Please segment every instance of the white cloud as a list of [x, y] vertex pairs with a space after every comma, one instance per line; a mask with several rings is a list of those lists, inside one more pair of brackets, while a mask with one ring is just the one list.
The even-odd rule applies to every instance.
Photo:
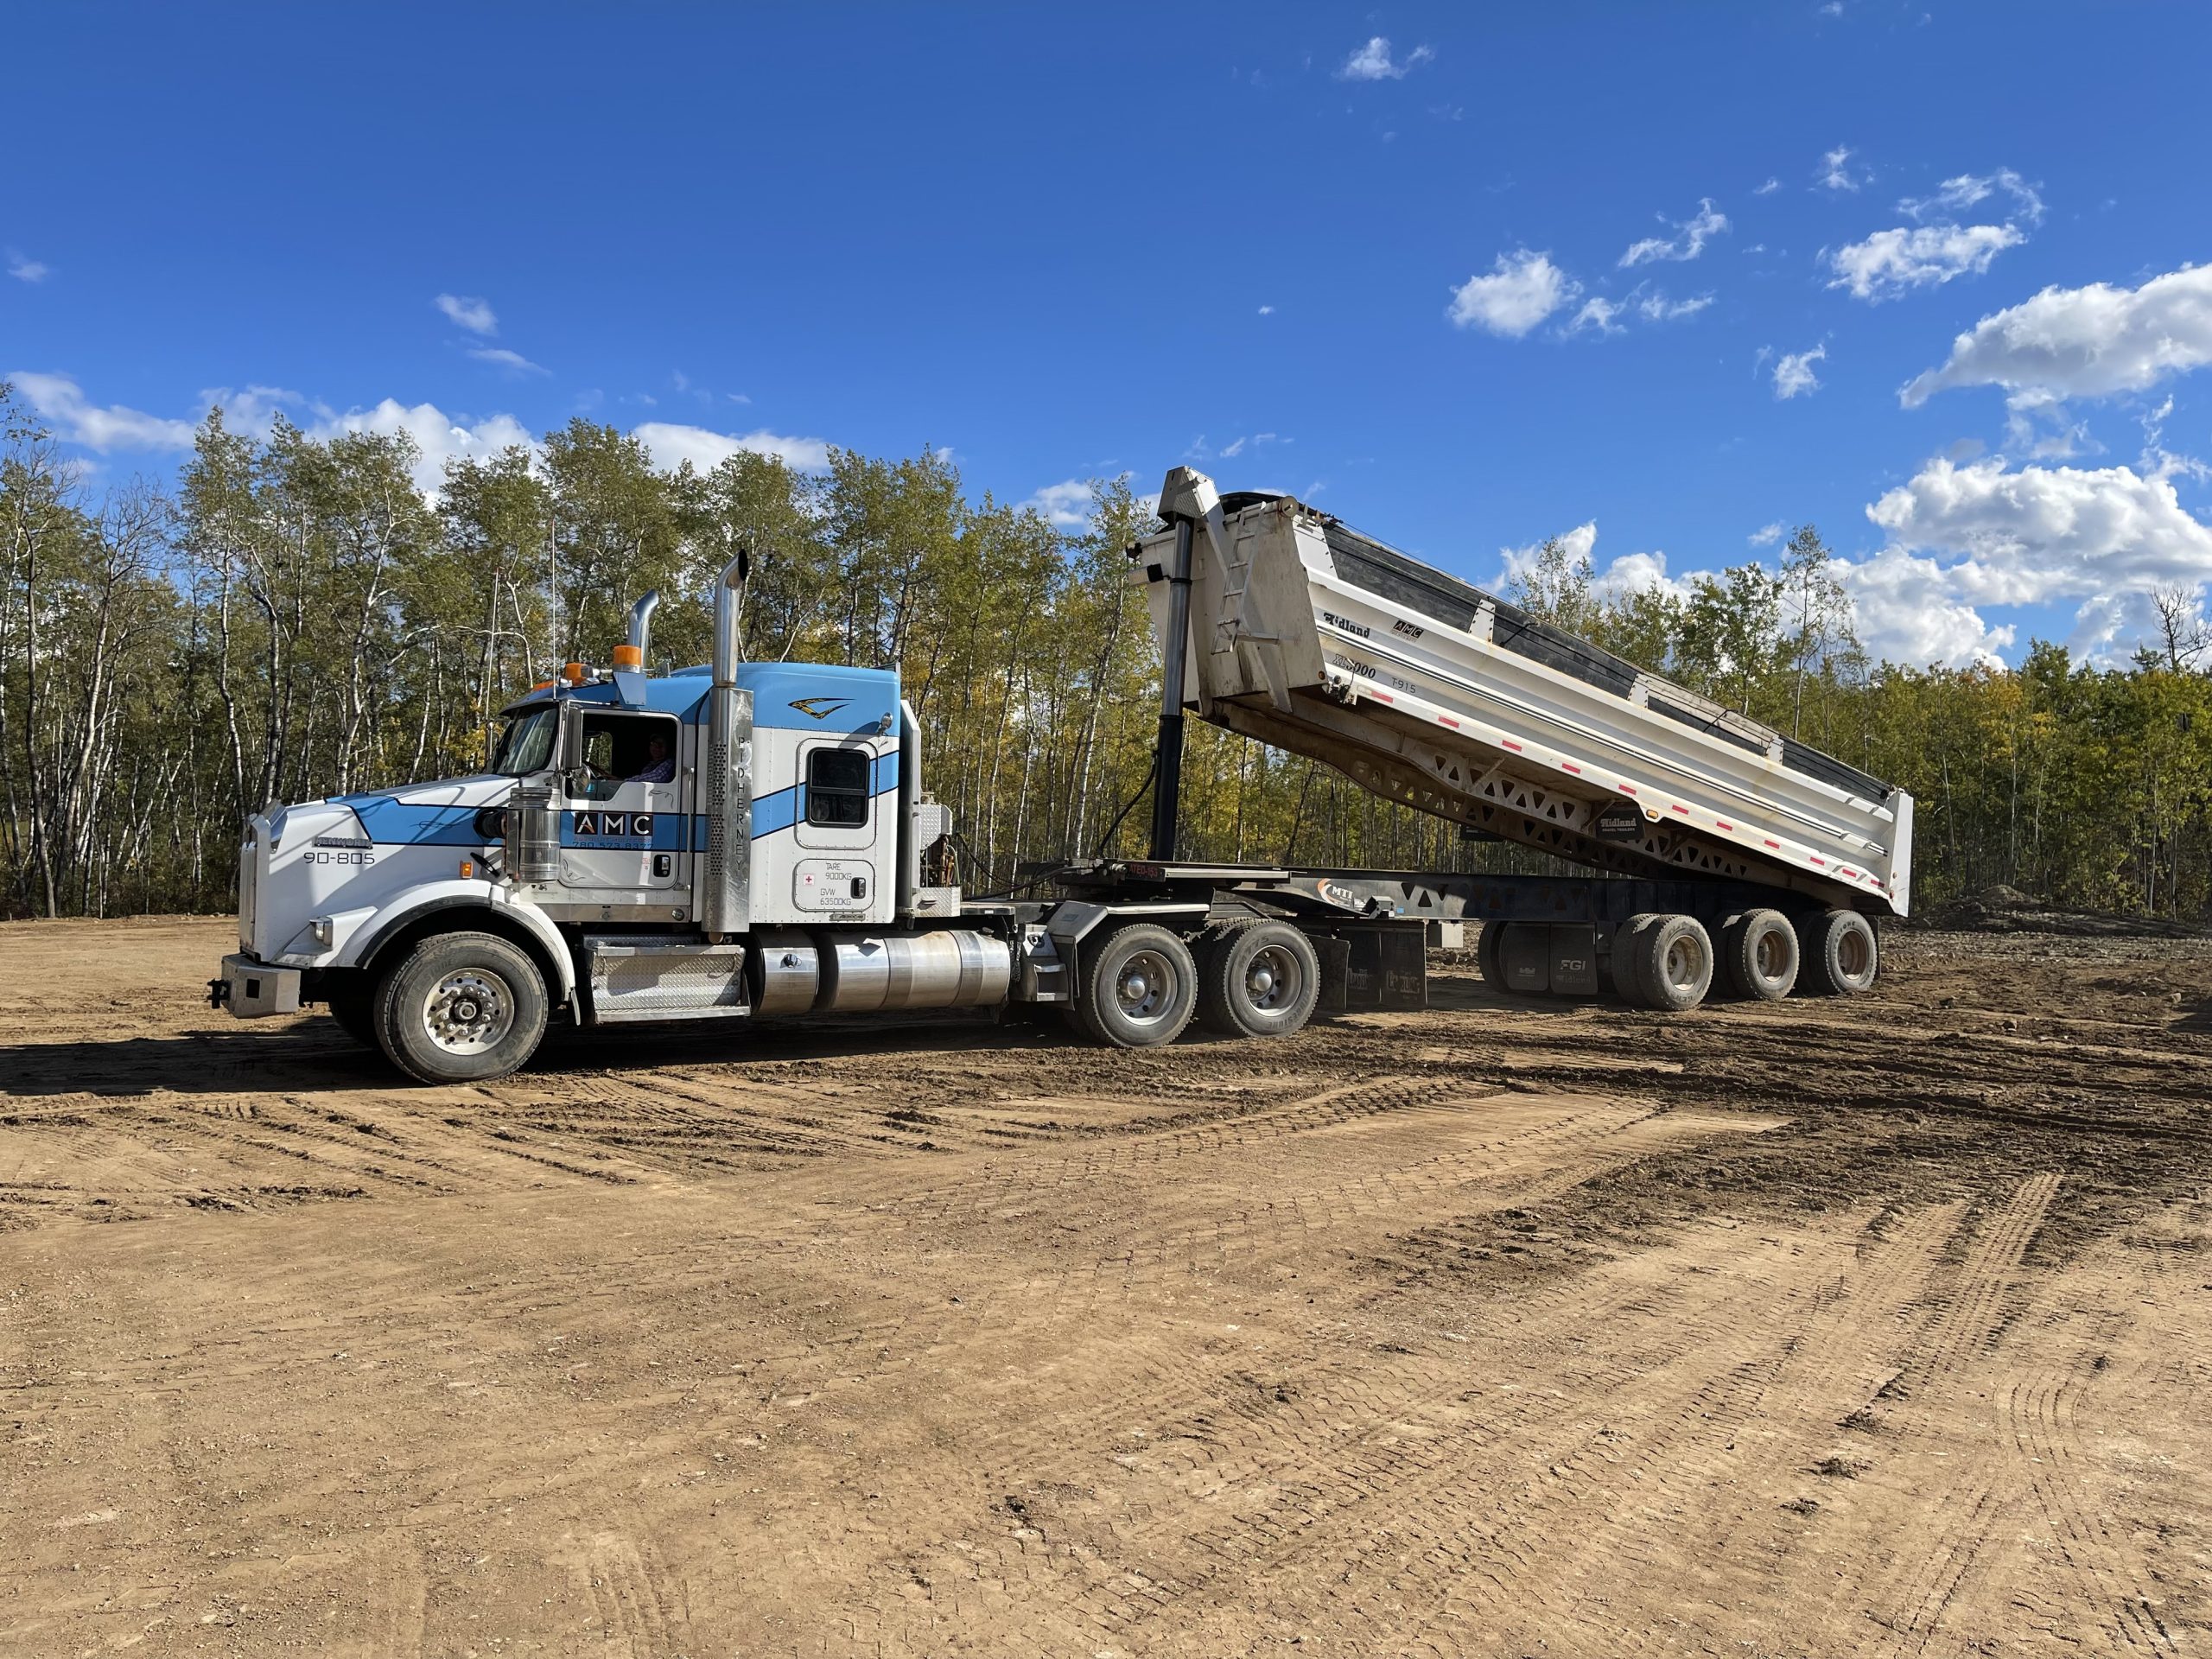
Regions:
[[11, 247], [7, 251], [7, 270], [10, 276], [23, 282], [35, 284], [42, 282], [50, 273], [50, 267], [41, 262], [31, 258]]
[[1679, 301], [1670, 301], [1663, 292], [1655, 292], [1639, 300], [1637, 309], [1647, 321], [1667, 321], [1697, 314], [1711, 305], [1714, 296], [1710, 293]]
[[657, 466], [669, 470], [689, 460], [698, 471], [706, 472], [736, 454], [751, 453], [772, 456], [800, 472], [821, 471], [828, 467], [830, 445], [819, 438], [785, 436], [762, 429], [742, 435], [728, 435], [696, 426], [663, 423], [645, 423], [634, 429], [634, 435], [645, 443]]
[[2131, 289], [2100, 283], [2073, 289], [2047, 288], [2024, 302], [1985, 317], [1969, 332], [1956, 336], [1948, 362], [1914, 378], [1899, 395], [1908, 408], [1947, 388], [1991, 385], [2069, 396], [2097, 397], [2147, 389], [2165, 377], [2212, 364], [2212, 266], [2185, 266]]
[[1057, 528], [1073, 530], [1086, 525], [1097, 500], [1091, 481], [1085, 480], [1071, 479], [1042, 487], [1017, 507], [1038, 512]]
[[480, 297], [461, 296], [441, 292], [433, 301], [434, 305], [454, 323], [473, 333], [486, 336], [497, 334], [497, 319], [489, 303]]
[[1854, 176], [1849, 163], [1853, 152], [1848, 146], [1839, 146], [1823, 155], [1816, 181], [1823, 187], [1832, 190], [1855, 193], [1872, 178], [1871, 169]]
[[[2093, 657], [2110, 654], [2129, 626], [2140, 626], [2146, 614], [2139, 601], [2158, 589], [2199, 590], [2212, 579], [2212, 528], [2183, 509], [2169, 479], [2141, 476], [2131, 468], [2008, 467], [2001, 458], [1960, 465], [1941, 458], [1866, 508], [1868, 518], [1888, 534], [1893, 554], [1930, 552], [1961, 556], [1954, 564], [1916, 560], [1940, 576], [1942, 602], [1955, 607], [2043, 605], [2063, 600], [2082, 601], [2070, 646]], [[1936, 594], [1925, 570], [1915, 592], [1919, 601], [1933, 603]]]
[[1759, 196], [1772, 194], [1781, 188], [1781, 182], [1777, 176], [1770, 176], [1764, 182], [1754, 188], [1751, 194]]
[[1872, 302], [1897, 297], [1914, 288], [1947, 283], [1961, 275], [1984, 272], [1999, 252], [2025, 241], [2024, 233], [2010, 224], [1962, 226], [1951, 224], [1886, 230], [1835, 251], [1828, 259], [1835, 275], [1827, 286], [1845, 288], [1856, 298]]
[[2019, 215], [2033, 224], [2041, 221], [2045, 209], [2037, 192], [2011, 168], [2001, 168], [1988, 175], [1963, 175], [1944, 181], [1931, 197], [1899, 200], [1897, 210], [1919, 222], [1934, 214], [1949, 215], [1962, 213], [2001, 191], [2010, 196]]
[[1767, 546], [1777, 544], [1784, 532], [1784, 528], [1779, 521], [1770, 523], [1753, 532], [1747, 537], [1748, 543], [1754, 546]]
[[[1678, 577], [1669, 574], [1665, 553], [1656, 550], [1634, 552], [1614, 559], [1601, 569], [1594, 569], [1593, 554], [1599, 527], [1591, 520], [1555, 537], [1570, 565], [1586, 559], [1593, 563], [1591, 594], [1600, 600], [1616, 600], [1640, 591], [1657, 590], [1677, 599], [1687, 599], [1698, 580], [1712, 573], [1691, 571]], [[1500, 548], [1502, 565], [1496, 584], [1502, 588], [1531, 573], [1544, 544], [1541, 540], [1523, 546]]]
[[1271, 304], [1263, 304], [1258, 308], [1257, 314], [1262, 316], [1272, 315], [1274, 312], [1275, 307]]
[[1630, 246], [1618, 263], [1624, 268], [1655, 260], [1687, 261], [1699, 257], [1709, 238], [1731, 228], [1726, 216], [1715, 209], [1710, 198], [1701, 199], [1697, 212], [1688, 219], [1674, 223], [1675, 234], [1669, 238], [1645, 238]]
[[1815, 376], [1812, 365], [1827, 357], [1825, 346], [1821, 344], [1800, 353], [1784, 354], [1777, 359], [1771, 378], [1777, 400], [1787, 400], [1817, 391], [1821, 384]]
[[1965, 666], [1979, 661], [2002, 661], [2001, 653], [2014, 644], [2017, 631], [2010, 625], [1990, 627], [1971, 604], [1958, 596], [1949, 574], [1937, 562], [1891, 548], [1859, 563], [1839, 563], [1835, 569], [1851, 599], [1857, 635], [1872, 657], [1915, 666], [1938, 664]]
[[[1501, 547], [1501, 585], [1523, 576], [1532, 570], [1545, 544], [1543, 538], [1521, 547]], [[1599, 531], [1593, 519], [1549, 539], [1559, 542], [1571, 563], [1591, 556]]]
[[1357, 81], [1375, 81], [1402, 79], [1414, 68], [1434, 58], [1433, 48], [1427, 45], [1418, 46], [1402, 60], [1393, 61], [1390, 41], [1378, 35], [1352, 53], [1337, 73], [1338, 79]]
[[467, 354], [472, 358], [505, 369], [512, 374], [520, 376], [549, 374], [550, 371], [517, 353], [505, 347], [470, 347]]
[[1459, 327], [1478, 327], [1506, 338], [1522, 338], [1580, 294], [1580, 285], [1552, 263], [1547, 253], [1521, 249], [1497, 257], [1492, 275], [1473, 276], [1455, 290], [1447, 315]]
[[308, 429], [310, 436], [325, 441], [344, 433], [407, 434], [416, 444], [419, 454], [412, 474], [417, 488], [427, 496], [435, 496], [442, 486], [446, 461], [454, 459], [485, 460], [518, 444], [534, 452], [537, 447], [530, 431], [511, 415], [497, 414], [473, 423], [467, 415], [448, 415], [428, 402], [409, 406], [388, 397], [372, 407], [325, 414]]
[[191, 448], [195, 429], [194, 422], [164, 418], [122, 405], [98, 406], [90, 402], [77, 382], [65, 376], [16, 371], [7, 376], [60, 438], [105, 454], [117, 450], [178, 451]]
[[1601, 296], [1591, 296], [1564, 327], [1563, 332], [1570, 336], [1590, 328], [1601, 335], [1622, 334], [1627, 332], [1614, 321], [1622, 308]]

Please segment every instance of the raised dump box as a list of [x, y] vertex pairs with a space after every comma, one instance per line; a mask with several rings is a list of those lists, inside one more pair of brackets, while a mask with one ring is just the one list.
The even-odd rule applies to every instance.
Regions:
[[[1285, 496], [1217, 493], [1203, 475], [1184, 468], [1171, 475], [1161, 511], [1190, 528], [1190, 619], [1185, 702], [1209, 721], [1333, 766], [1381, 797], [1605, 871], [1645, 877], [1700, 876], [1794, 891], [1834, 908], [1903, 916], [1909, 903], [1912, 802], [1910, 794], [1670, 683]], [[1170, 528], [1139, 543], [1133, 578], [1146, 586], [1157, 637], [1168, 641], [1179, 531]]]

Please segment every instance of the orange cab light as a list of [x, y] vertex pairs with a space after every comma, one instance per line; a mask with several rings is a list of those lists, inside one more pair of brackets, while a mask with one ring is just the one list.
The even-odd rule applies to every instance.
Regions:
[[643, 665], [643, 652], [641, 648], [633, 645], [623, 644], [613, 646], [613, 661], [614, 669], [619, 671], [640, 670]]
[[587, 673], [586, 664], [572, 661], [564, 664], [563, 677], [571, 687], [584, 683]]
[[556, 683], [553, 678], [534, 683], [531, 690], [548, 689], [553, 687]]
[[474, 866], [473, 861], [463, 859], [459, 862], [459, 879], [465, 880], [473, 879], [474, 873]]

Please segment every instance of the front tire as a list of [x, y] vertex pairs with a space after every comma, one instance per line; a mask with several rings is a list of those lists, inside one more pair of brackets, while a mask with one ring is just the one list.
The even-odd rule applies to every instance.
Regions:
[[1077, 1013], [1085, 1030], [1102, 1044], [1127, 1048], [1154, 1046], [1173, 1042], [1189, 1024], [1196, 1005], [1196, 969], [1190, 950], [1179, 938], [1158, 925], [1136, 924], [1116, 930], [1095, 949], [1084, 950]]
[[529, 955], [517, 945], [490, 934], [466, 931], [436, 935], [424, 940], [385, 978], [376, 995], [375, 1020], [378, 1045], [395, 1065], [417, 1081], [432, 1084], [489, 1081], [510, 1074], [527, 1061], [542, 1039], [549, 1017], [549, 1000], [543, 976]]
[[1287, 1037], [1308, 1022], [1318, 999], [1319, 975], [1318, 955], [1306, 933], [1281, 921], [1243, 925], [1224, 933], [1204, 953], [1198, 973], [1197, 1020], [1206, 1028], [1226, 1037]]

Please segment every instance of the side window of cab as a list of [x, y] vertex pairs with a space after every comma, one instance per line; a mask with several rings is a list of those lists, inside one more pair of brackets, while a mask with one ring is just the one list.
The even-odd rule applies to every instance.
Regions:
[[673, 716], [654, 714], [591, 710], [582, 714], [581, 761], [584, 776], [582, 781], [572, 779], [569, 791], [571, 799], [613, 800], [626, 785], [665, 784], [675, 780], [679, 725]]

